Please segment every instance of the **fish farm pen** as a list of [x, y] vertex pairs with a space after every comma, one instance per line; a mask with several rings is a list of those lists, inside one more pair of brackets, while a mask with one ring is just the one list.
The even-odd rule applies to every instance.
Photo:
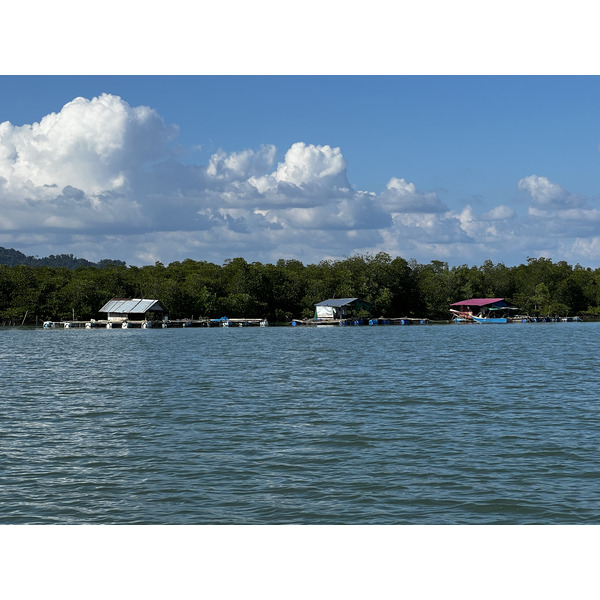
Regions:
[[[204, 318], [202, 319], [152, 320], [97, 320], [79, 321], [75, 320], [59, 321], [44, 321], [43, 328], [49, 328], [97, 329], [95, 328], [120, 329], [138, 328], [146, 329], [204, 327], [266, 327], [270, 325], [266, 319], [252, 318], [233, 318], [224, 317], [215, 319]], [[429, 319], [405, 317], [401, 318], [381, 318], [375, 319], [358, 319], [354, 318], [336, 319], [294, 319], [290, 323], [278, 324], [288, 326], [353, 326], [394, 325], [424, 325], [429, 324]]]
[[294, 319], [291, 324], [293, 326], [335, 326], [386, 325], [414, 325], [412, 324], [422, 325], [429, 324], [429, 320], [422, 318], [411, 318], [407, 317], [399, 318], [386, 318], [382, 317], [377, 319], [352, 318], [332, 319]]
[[[285, 323], [279, 322], [274, 324], [280, 326], [305, 327], [415, 325], [423, 325], [449, 323], [471, 324], [476, 323], [515, 323], [566, 322], [581, 321], [581, 317], [535, 317], [515, 314], [519, 309], [502, 298], [474, 298], [454, 303], [450, 306], [451, 319], [443, 321], [431, 321], [427, 318], [415, 317], [360, 317], [356, 314], [369, 314], [373, 307], [369, 303], [356, 298], [331, 298], [315, 304], [315, 312], [312, 318], [293, 319]], [[43, 321], [43, 328], [78, 328], [93, 329], [97, 328], [120, 329], [139, 328], [143, 329], [205, 327], [266, 327], [270, 325], [266, 318], [230, 318], [226, 316], [218, 318], [188, 318], [170, 319], [165, 309], [158, 300], [142, 298], [112, 298], [98, 312], [106, 315], [106, 319], [75, 320], [75, 313], [72, 320], [50, 321]]]
[[152, 321], [142, 320], [144, 321], [131, 320], [116, 321], [102, 320], [78, 321], [71, 320], [69, 321], [44, 321], [43, 328], [79, 328], [92, 329], [96, 328], [119, 329], [140, 328], [144, 329], [159, 328], [177, 328], [200, 327], [237, 327], [256, 326], [265, 327], [269, 325], [268, 321], [264, 319], [245, 318], [230, 318], [225, 317], [217, 319], [189, 319]]

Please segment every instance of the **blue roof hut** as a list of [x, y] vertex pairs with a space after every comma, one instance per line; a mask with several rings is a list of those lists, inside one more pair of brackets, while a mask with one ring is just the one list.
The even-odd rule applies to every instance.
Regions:
[[343, 298], [337, 299], [329, 299], [315, 304], [315, 319], [342, 319], [347, 318], [350, 309], [359, 310], [370, 310], [371, 304], [356, 298]]

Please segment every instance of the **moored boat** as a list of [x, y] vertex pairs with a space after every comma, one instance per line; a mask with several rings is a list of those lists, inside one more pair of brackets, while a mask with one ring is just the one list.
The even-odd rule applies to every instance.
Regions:
[[472, 316], [473, 321], [477, 323], [491, 323], [489, 324], [496, 323], [494, 324], [513, 322], [507, 317], [486, 317]]
[[503, 298], [475, 298], [454, 303], [451, 306], [450, 311], [454, 316], [455, 322], [472, 323], [491, 323], [500, 324], [514, 322], [520, 322], [520, 319], [516, 319], [510, 316], [512, 311], [518, 310], [516, 307], [508, 302]]

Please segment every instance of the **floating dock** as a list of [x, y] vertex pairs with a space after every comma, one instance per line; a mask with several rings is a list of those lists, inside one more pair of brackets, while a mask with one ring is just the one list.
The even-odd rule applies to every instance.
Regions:
[[539, 317], [521, 316], [501, 318], [481, 318], [470, 316], [467, 317], [457, 316], [450, 322], [457, 324], [467, 324], [465, 325], [486, 323], [495, 324], [537, 323], [576, 322], [582, 322], [582, 320], [579, 316], [569, 317]]
[[75, 320], [65, 321], [44, 321], [43, 328], [78, 328], [93, 329], [97, 328], [118, 329], [142, 328], [140, 329], [203, 327], [239, 327], [256, 326], [265, 327], [269, 325], [267, 319], [249, 318], [230, 318], [225, 317], [218, 319], [185, 319], [154, 321], [142, 320], [144, 321], [128, 320], [97, 320], [79, 321]]
[[356, 326], [367, 325], [371, 326], [378, 325], [424, 325], [429, 324], [429, 320], [424, 318], [403, 317], [399, 318], [387, 318], [381, 317], [377, 319], [357, 319], [353, 318], [335, 319], [294, 319], [291, 324], [294, 326], [319, 326], [323, 327], [336, 326]]

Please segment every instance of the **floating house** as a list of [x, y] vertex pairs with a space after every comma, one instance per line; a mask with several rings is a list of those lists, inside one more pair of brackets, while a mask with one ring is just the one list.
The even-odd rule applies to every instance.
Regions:
[[155, 317], [161, 318], [164, 314], [165, 310], [158, 300], [151, 299], [121, 298], [113, 298], [98, 311], [102, 313], [107, 313], [107, 318], [109, 322], [147, 321], [150, 312]]
[[313, 319], [296, 319], [292, 320], [292, 326], [301, 325], [314, 325], [318, 326], [325, 325], [361, 325], [365, 323], [365, 319], [349, 316], [352, 311], [371, 310], [372, 304], [357, 298], [333, 298], [315, 304], [315, 311]]
[[461, 322], [490, 322], [503, 323], [510, 322], [511, 311], [515, 311], [519, 309], [502, 298], [474, 298], [451, 304], [450, 312], [452, 312], [456, 321]]
[[327, 319], [343, 319], [347, 318], [350, 309], [359, 310], [370, 310], [372, 305], [357, 298], [345, 298], [337, 299], [333, 299], [329, 299], [315, 304], [315, 313], [314, 318], [322, 320]]

